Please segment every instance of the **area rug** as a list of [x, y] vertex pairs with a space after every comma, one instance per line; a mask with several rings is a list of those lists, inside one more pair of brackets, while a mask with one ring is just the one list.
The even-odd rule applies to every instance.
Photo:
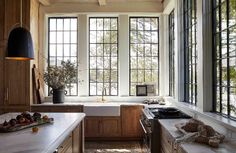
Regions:
[[145, 153], [145, 151], [142, 147], [141, 143], [140, 142], [132, 141], [123, 142], [117, 141], [112, 141], [106, 142], [108, 141], [103, 141], [101, 142], [86, 142], [85, 145], [85, 153]]

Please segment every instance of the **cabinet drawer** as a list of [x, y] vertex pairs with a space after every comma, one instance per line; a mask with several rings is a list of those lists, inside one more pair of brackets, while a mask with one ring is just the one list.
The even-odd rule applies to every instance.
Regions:
[[58, 153], [72, 153], [72, 134], [71, 134], [67, 137], [69, 138], [66, 138], [62, 144], [58, 147]]

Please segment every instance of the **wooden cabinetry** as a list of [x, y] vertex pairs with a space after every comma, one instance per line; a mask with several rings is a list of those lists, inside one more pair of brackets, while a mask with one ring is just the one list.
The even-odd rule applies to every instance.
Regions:
[[[32, 102], [31, 85], [31, 66], [33, 63], [33, 61], [18, 61], [6, 60], [5, 57], [6, 53], [7, 43], [8, 36], [10, 32], [14, 27], [19, 26], [20, 20], [20, 9], [21, 5], [19, 0], [0, 0], [0, 102], [0, 109], [5, 112], [18, 111], [30, 110], [30, 103]], [[23, 26], [30, 30], [32, 34], [34, 43], [36, 38], [37, 40], [36, 34], [33, 34], [31, 30], [32, 25], [31, 19], [38, 20], [38, 16], [34, 17], [30, 14], [33, 12], [37, 12], [33, 14], [38, 14], [38, 8], [39, 4], [37, 0], [22, 0], [22, 7], [23, 12], [22, 16]], [[37, 29], [37, 25], [35, 24], [34, 29]], [[34, 44], [35, 48], [37, 48], [37, 44]], [[37, 49], [35, 49], [35, 54], [37, 54]], [[34, 30], [35, 33], [37, 30]]]
[[164, 153], [184, 153], [184, 152], [179, 146], [176, 142], [175, 144], [175, 140], [164, 127], [161, 127], [161, 140], [160, 138], [161, 142], [161, 152]]
[[109, 138], [109, 139], [122, 136], [121, 135], [121, 124], [120, 117], [86, 117], [85, 122], [85, 137], [89, 139], [93, 139], [97, 138], [104, 139]]
[[139, 105], [122, 105], [121, 108], [121, 117], [122, 133], [122, 137], [134, 138], [138, 138], [138, 139], [142, 137], [142, 130], [139, 122], [142, 112], [143, 106]]
[[83, 112], [83, 105], [67, 105], [55, 106], [49, 105], [51, 106], [46, 105], [42, 105], [36, 106], [38, 105], [34, 105], [32, 106], [31, 107], [31, 112]]
[[83, 122], [82, 120], [81, 124], [78, 125], [72, 132], [63, 142], [58, 148], [58, 153], [83, 153], [84, 151], [84, 138], [83, 131], [84, 133], [83, 128], [84, 128], [83, 126]]

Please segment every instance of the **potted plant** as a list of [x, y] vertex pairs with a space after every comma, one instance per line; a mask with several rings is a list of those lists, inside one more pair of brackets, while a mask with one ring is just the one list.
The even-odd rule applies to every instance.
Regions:
[[63, 103], [65, 98], [64, 98], [67, 91], [65, 91], [65, 88], [72, 88], [71, 83], [75, 83], [77, 79], [77, 66], [70, 61], [69, 60], [67, 61], [63, 61], [61, 62], [61, 66], [49, 66], [45, 72], [44, 75], [44, 80], [47, 85], [52, 88], [52, 90], [51, 92], [53, 96], [53, 103]]

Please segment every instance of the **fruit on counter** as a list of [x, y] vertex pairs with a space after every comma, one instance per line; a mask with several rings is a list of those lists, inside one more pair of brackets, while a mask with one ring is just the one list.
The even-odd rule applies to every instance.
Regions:
[[39, 129], [38, 127], [32, 127], [32, 131], [33, 133], [37, 133]]
[[5, 120], [3, 124], [3, 126], [8, 126], [8, 122]]
[[41, 114], [37, 112], [36, 111], [33, 115], [34, 121], [38, 121], [37, 120], [41, 119]]
[[45, 115], [41, 118], [45, 121], [49, 120], [48, 119], [48, 116], [46, 115]]
[[23, 117], [19, 119], [18, 122], [21, 123], [25, 123], [26, 119]]
[[11, 119], [9, 122], [11, 126], [15, 126], [17, 124], [17, 120], [15, 119]]
[[21, 115], [17, 115], [17, 117], [16, 118], [18, 122], [22, 117], [23, 119], [23, 116]]

